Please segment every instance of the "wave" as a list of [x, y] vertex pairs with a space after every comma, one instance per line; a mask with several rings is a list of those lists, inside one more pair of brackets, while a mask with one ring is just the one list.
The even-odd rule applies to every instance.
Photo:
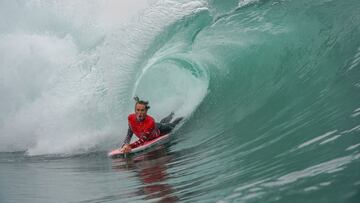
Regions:
[[[230, 1], [225, 4], [215, 1], [191, 1], [179, 3], [172, 1], [158, 1], [141, 10], [137, 17], [124, 24], [115, 22], [102, 25], [103, 14], [86, 19], [87, 12], [77, 14], [71, 9], [64, 15], [59, 14], [57, 4], [34, 1], [20, 6], [26, 15], [31, 9], [38, 8], [38, 16], [23, 27], [21, 32], [3, 28], [1, 36], [1, 46], [3, 61], [1, 95], [8, 99], [2, 100], [0, 127], [1, 139], [0, 151], [26, 150], [30, 155], [65, 153], [80, 153], [99, 150], [107, 150], [120, 142], [126, 130], [126, 115], [132, 112], [133, 105], [131, 98], [135, 94], [150, 101], [152, 108], [150, 114], [159, 119], [175, 109], [176, 114], [187, 117], [186, 122], [177, 133], [174, 151], [192, 150], [196, 153], [221, 152], [210, 159], [224, 159], [234, 153], [238, 154], [237, 159], [249, 156], [292, 156], [298, 153], [309, 153], [313, 147], [319, 154], [329, 145], [337, 146], [341, 152], [354, 145], [358, 123], [358, 50], [356, 6], [350, 8], [348, 3], [333, 1], [321, 1], [316, 3], [269, 1]], [[339, 10], [332, 9], [334, 4], [351, 14], [345, 17]], [[110, 7], [100, 4], [100, 14]], [[41, 21], [39, 15], [49, 16], [48, 21]], [[334, 151], [328, 157], [337, 158]], [[344, 145], [340, 140], [350, 139]], [[235, 146], [227, 150], [223, 146]], [[272, 148], [282, 149], [270, 152]]]
[[[131, 1], [89, 4], [82, 1], [74, 1], [75, 6], [67, 3], [38, 1], [1, 2], [0, 9], [5, 8], [13, 12], [0, 12], [0, 17], [14, 17], [14, 25], [9, 25], [0, 20], [0, 96], [0, 151], [27, 151], [28, 155], [62, 155], [87, 154], [112, 148], [122, 141], [127, 129], [126, 116], [133, 111], [132, 96], [136, 95], [150, 101], [151, 109], [150, 114], [159, 120], [173, 110], [179, 116], [186, 116], [185, 122], [175, 133], [168, 151], [174, 159], [169, 164], [169, 182], [175, 181], [180, 194], [190, 201], [253, 202], [266, 200], [267, 202], [292, 201], [301, 195], [302, 201], [337, 202], [354, 199], [359, 192], [354, 189], [358, 184], [360, 112], [359, 101], [360, 75], [359, 4], [357, 0], [283, 1], [210, 0], [206, 1], [151, 1], [134, 10], [131, 19], [122, 7]], [[88, 18], [89, 14], [95, 9], [97, 13]], [[117, 8], [125, 12], [117, 15]], [[111, 21], [114, 17], [122, 22]], [[76, 7], [83, 9], [78, 13]]]
[[[149, 86], [147, 80], [159, 78], [156, 74], [165, 63], [158, 62], [154, 66], [149, 65], [158, 51], [167, 41], [162, 42], [158, 36], [165, 29], [184, 17], [202, 10], [204, 3], [199, 1], [192, 1], [180, 3], [170, 1], [150, 3], [147, 7], [141, 5], [133, 15], [141, 18], [128, 17], [127, 21], [110, 21], [130, 14], [121, 7], [127, 4], [133, 4], [129, 1], [121, 3], [115, 2], [99, 2], [92, 6], [78, 0], [71, 3], [37, 1], [27, 2], [3, 2], [3, 7], [13, 11], [15, 18], [13, 25], [1, 24], [2, 67], [1, 72], [3, 84], [0, 88], [0, 94], [7, 99], [2, 100], [0, 126], [1, 142], [0, 151], [27, 151], [29, 155], [67, 153], [82, 153], [95, 150], [104, 150], [119, 143], [126, 130], [126, 115], [134, 109], [131, 98], [134, 93], [148, 97], [154, 109], [163, 109], [154, 116], [159, 117], [169, 113], [168, 111], [176, 109], [179, 115], [189, 114], [201, 101], [206, 92], [206, 79], [194, 75], [196, 66], [191, 70], [174, 64], [174, 72], [168, 76], [173, 79], [169, 90], [178, 90], [174, 92], [164, 91], [158, 96], [156, 91], [150, 95], [142, 90], [144, 86]], [[179, 88], [181, 84], [195, 86], [192, 93]], [[183, 78], [175, 81], [175, 70]], [[87, 15], [96, 8], [96, 13], [87, 19]], [[193, 97], [192, 102], [186, 101], [187, 97]], [[164, 108], [166, 101], [172, 103]], [[160, 82], [155, 89], [163, 86]], [[76, 8], [84, 8], [78, 13]], [[34, 10], [38, 15], [31, 16]], [[120, 10], [126, 13], [116, 14]], [[20, 23], [26, 18], [25, 24]]]

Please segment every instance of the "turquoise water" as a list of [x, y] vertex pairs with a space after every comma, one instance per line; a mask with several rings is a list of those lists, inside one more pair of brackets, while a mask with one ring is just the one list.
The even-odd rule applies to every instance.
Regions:
[[[335, 202], [359, 202], [360, 195], [360, 2], [355, 0], [251, 1], [144, 1], [140, 3], [109, 1], [30, 1], [0, 1], [0, 198], [0, 202], [219, 202]], [[158, 120], [172, 111], [186, 119], [172, 135], [170, 143], [150, 153], [126, 160], [109, 160], [106, 153], [120, 144], [127, 131], [126, 116], [134, 110], [131, 97], [135, 94], [150, 101], [150, 114]]]

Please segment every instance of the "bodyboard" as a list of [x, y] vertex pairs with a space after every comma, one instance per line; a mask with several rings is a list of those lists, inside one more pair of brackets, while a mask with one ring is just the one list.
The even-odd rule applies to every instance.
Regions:
[[166, 134], [155, 139], [148, 141], [147, 141], [142, 145], [132, 149], [131, 150], [130, 152], [125, 154], [121, 152], [120, 153], [121, 148], [116, 149], [108, 153], [108, 157], [113, 158], [124, 158], [138, 154], [149, 151], [159, 145], [166, 144], [169, 140], [169, 134]]

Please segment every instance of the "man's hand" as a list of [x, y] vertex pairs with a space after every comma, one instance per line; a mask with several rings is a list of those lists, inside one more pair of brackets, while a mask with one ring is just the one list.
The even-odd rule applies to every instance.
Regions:
[[129, 144], [125, 144], [120, 151], [120, 152], [125, 153], [129, 153], [131, 150], [131, 146]]

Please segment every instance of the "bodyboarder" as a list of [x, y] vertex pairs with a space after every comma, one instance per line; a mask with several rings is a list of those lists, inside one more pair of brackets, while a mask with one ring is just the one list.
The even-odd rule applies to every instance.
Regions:
[[[155, 139], [163, 135], [170, 133], [175, 127], [183, 118], [182, 117], [176, 118], [173, 122], [169, 122], [172, 120], [174, 113], [172, 112], [166, 117], [159, 122], [161, 123], [155, 123], [155, 119], [146, 113], [150, 107], [148, 101], [144, 101], [135, 96], [134, 99], [136, 101], [135, 106], [135, 113], [130, 114], [128, 117], [128, 129], [127, 134], [122, 146], [121, 151], [123, 153], [127, 153], [131, 151], [131, 149], [135, 148], [142, 145], [147, 141]], [[130, 144], [131, 139], [133, 134], [137, 136], [138, 140], [135, 142]]]

